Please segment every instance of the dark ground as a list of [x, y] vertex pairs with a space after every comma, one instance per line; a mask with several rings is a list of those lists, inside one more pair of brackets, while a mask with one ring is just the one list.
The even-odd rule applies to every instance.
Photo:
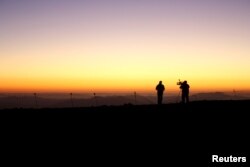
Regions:
[[[154, 105], [135, 106], [131, 105], [117, 106], [107, 106], [84, 108], [42, 109], [22, 109], [0, 110], [1, 133], [4, 140], [3, 144], [14, 148], [7, 151], [15, 149], [17, 154], [22, 154], [22, 150], [27, 150], [37, 158], [45, 156], [44, 159], [52, 158], [55, 161], [55, 156], [60, 155], [58, 161], [66, 163], [70, 156], [74, 158], [69, 163], [79, 162], [85, 164], [90, 160], [93, 165], [96, 163], [119, 166], [123, 164], [134, 166], [135, 165], [150, 164], [154, 166], [173, 164], [172, 166], [192, 166], [196, 165], [203, 166], [217, 166], [226, 164], [215, 164], [211, 163], [211, 156], [215, 154], [223, 156], [248, 156], [249, 150], [248, 146], [249, 142], [249, 127], [250, 100], [242, 101], [202, 101], [192, 102], [188, 105], [178, 104], [169, 104], [160, 106]], [[233, 166], [246, 166], [250, 162], [246, 163], [233, 163]], [[41, 156], [36, 156], [38, 152], [46, 152]]]

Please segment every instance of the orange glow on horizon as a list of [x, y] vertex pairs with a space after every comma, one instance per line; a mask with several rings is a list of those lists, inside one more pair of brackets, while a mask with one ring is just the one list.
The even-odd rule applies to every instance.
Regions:
[[[8, 80], [8, 82], [3, 82], [1, 86], [0, 92], [82, 92], [102, 92], [111, 93], [115, 92], [120, 93], [133, 92], [135, 91], [140, 92], [155, 93], [155, 87], [159, 80], [114, 80], [116, 79], [108, 80], [87, 80], [89, 81], [84, 80], [70, 79], [64, 78], [66, 79], [39, 79], [35, 80], [31, 79], [15, 80]], [[240, 86], [238, 81], [234, 81], [230, 80], [226, 81], [222, 79], [217, 79], [216, 81], [202, 80], [193, 80], [187, 80], [190, 85], [190, 93], [195, 92], [227, 91], [238, 90], [249, 90], [249, 86], [247, 81], [242, 80]], [[166, 88], [166, 93], [171, 92], [179, 92], [179, 86], [175, 84], [178, 81], [170, 80], [162, 80]]]

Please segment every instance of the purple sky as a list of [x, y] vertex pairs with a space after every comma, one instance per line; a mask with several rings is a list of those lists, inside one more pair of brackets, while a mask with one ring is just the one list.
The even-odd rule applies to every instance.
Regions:
[[[52, 77], [55, 84], [63, 77], [74, 78], [78, 86], [84, 83], [102, 82], [104, 77], [107, 84], [117, 81], [119, 77], [124, 78], [123, 82], [131, 83], [134, 78], [143, 83], [147, 82], [150, 88], [158, 78], [175, 80], [179, 78], [187, 78], [193, 80], [193, 84], [202, 85], [202, 81], [205, 77], [212, 84], [207, 86], [216, 87], [217, 79], [222, 77], [221, 82], [230, 82], [232, 86], [247, 88], [246, 83], [250, 83], [250, 79], [240, 79], [249, 77], [250, 68], [248, 63], [250, 51], [249, 47], [250, 41], [250, 0], [244, 0], [0, 0], [0, 70], [9, 73], [0, 73], [0, 77], [6, 79], [4, 85], [8, 85], [14, 81], [23, 83], [23, 87], [29, 87], [23, 79], [28, 75], [33, 87], [38, 86], [36, 77], [45, 79], [49, 82]], [[163, 70], [162, 74], [156, 73]], [[8, 87], [0, 87], [0, 90]]]

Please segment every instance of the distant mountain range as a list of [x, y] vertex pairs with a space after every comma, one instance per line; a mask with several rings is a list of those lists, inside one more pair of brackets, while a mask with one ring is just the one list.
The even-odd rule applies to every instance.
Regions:
[[[123, 95], [98, 96], [86, 98], [72, 97], [66, 98], [52, 97], [54, 98], [39, 97], [39, 94], [36, 98], [33, 96], [24, 96], [12, 95], [8, 96], [0, 95], [0, 109], [9, 108], [51, 108], [84, 107], [99, 106], [108, 105], [106, 106], [115, 105], [133, 105], [152, 104], [156, 104], [157, 97], [152, 95], [145, 96], [139, 95], [136, 96], [132, 95]], [[214, 100], [239, 100], [250, 99], [250, 96], [244, 95], [232, 95], [221, 92], [213, 92], [211, 93], [198, 93], [190, 96], [190, 101]], [[176, 103], [180, 102], [180, 95], [176, 96], [168, 96], [164, 97], [164, 103]]]
[[221, 92], [213, 92], [211, 93], [199, 93], [195, 94], [190, 97], [191, 100], [240, 100], [249, 99], [249, 96], [238, 95], [234, 94], [236, 95], [231, 95]]

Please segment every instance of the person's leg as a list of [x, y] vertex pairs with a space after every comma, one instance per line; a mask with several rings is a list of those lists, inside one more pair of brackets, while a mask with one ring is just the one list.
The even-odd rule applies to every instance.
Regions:
[[186, 95], [182, 94], [182, 103], [185, 103], [185, 96]]
[[157, 99], [157, 103], [159, 106], [160, 102], [160, 96], [158, 94]]
[[186, 103], [189, 103], [189, 95], [187, 93], [186, 98]]
[[160, 95], [158, 99], [158, 103], [159, 105], [162, 104], [162, 95]]

